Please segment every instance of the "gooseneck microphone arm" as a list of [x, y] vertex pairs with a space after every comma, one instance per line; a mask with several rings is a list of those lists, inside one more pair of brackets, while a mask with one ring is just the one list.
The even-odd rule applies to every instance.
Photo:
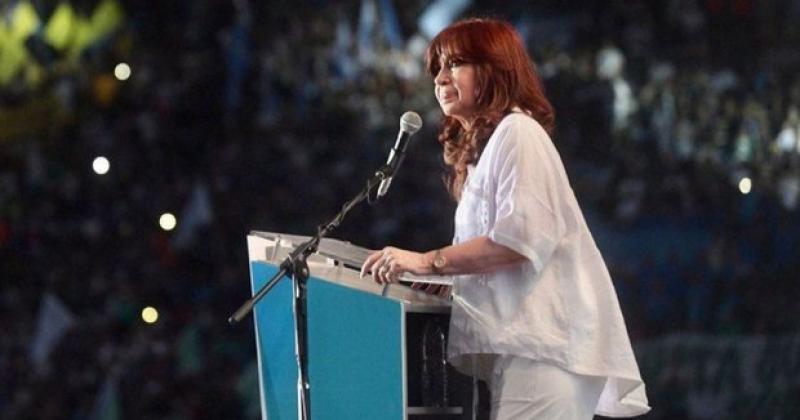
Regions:
[[298, 275], [305, 278], [309, 275], [308, 268], [306, 263], [307, 257], [316, 251], [322, 238], [326, 237], [338, 227], [352, 208], [367, 198], [371, 191], [391, 174], [391, 169], [388, 165], [384, 165], [368, 180], [364, 188], [352, 199], [344, 204], [341, 210], [331, 221], [319, 226], [316, 234], [307, 241], [296, 247], [284, 260], [279, 266], [280, 270], [256, 293], [241, 305], [228, 320], [231, 325], [240, 322], [253, 308], [275, 285], [280, 279], [287, 275]]
[[351, 200], [345, 203], [339, 213], [330, 221], [320, 226], [314, 236], [293, 250], [280, 265], [280, 270], [256, 293], [241, 305], [228, 320], [231, 325], [240, 322], [253, 308], [274, 286], [280, 279], [287, 275], [298, 276], [304, 279], [308, 277], [307, 257], [316, 251], [322, 238], [328, 235], [339, 226], [347, 214], [354, 206], [367, 198], [372, 190], [379, 184], [383, 187], [384, 193], [401, 162], [408, 144], [408, 139], [422, 127], [422, 121], [418, 114], [411, 112], [405, 112], [401, 118], [400, 124], [401, 128], [396, 143], [389, 156], [387, 163], [377, 170], [373, 176], [368, 180], [364, 188]]

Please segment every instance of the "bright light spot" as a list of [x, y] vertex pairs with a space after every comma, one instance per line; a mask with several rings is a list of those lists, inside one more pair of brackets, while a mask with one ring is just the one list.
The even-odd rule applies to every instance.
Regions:
[[141, 318], [142, 316], [143, 321], [149, 324], [153, 324], [157, 321], [159, 316], [158, 312], [154, 307], [148, 306], [143, 309], [141, 313]]
[[159, 223], [161, 228], [167, 231], [171, 231], [176, 227], [177, 223], [177, 219], [173, 214], [169, 213], [165, 213], [160, 216]]
[[745, 177], [740, 180], [739, 185], [739, 189], [742, 194], [747, 194], [751, 192], [752, 186], [752, 182], [750, 178], [749, 177]]
[[131, 74], [131, 70], [130, 66], [126, 63], [118, 63], [114, 70], [114, 74], [117, 79], [121, 81], [125, 81], [129, 78]]
[[93, 160], [92, 167], [95, 173], [99, 175], [104, 175], [109, 171], [110, 167], [110, 163], [108, 159], [102, 156], [98, 156]]

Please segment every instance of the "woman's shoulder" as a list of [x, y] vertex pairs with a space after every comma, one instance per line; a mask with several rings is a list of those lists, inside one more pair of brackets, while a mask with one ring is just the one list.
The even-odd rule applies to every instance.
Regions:
[[[523, 112], [512, 112], [505, 116], [498, 125], [486, 148], [485, 153], [491, 156], [488, 160], [495, 162], [500, 162], [508, 158], [518, 159], [522, 156], [534, 156], [541, 161], [546, 160], [550, 161], [559, 160], [560, 158], [551, 138], [541, 124], [529, 115]], [[529, 159], [522, 159], [521, 161], [529, 162]]]
[[503, 142], [515, 142], [528, 138], [537, 138], [542, 137], [549, 138], [549, 136], [540, 123], [526, 113], [520, 110], [512, 112], [505, 116], [500, 122], [496, 128], [495, 133], [504, 139]]

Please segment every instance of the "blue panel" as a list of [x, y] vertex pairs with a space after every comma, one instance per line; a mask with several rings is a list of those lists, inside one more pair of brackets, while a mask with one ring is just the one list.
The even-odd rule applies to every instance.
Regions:
[[[254, 315], [260, 365], [259, 379], [262, 391], [262, 408], [266, 407], [268, 420], [296, 420], [298, 411], [297, 390], [297, 371], [295, 355], [294, 326], [292, 307], [292, 283], [290, 278], [284, 278], [255, 306]], [[251, 266], [253, 293], [261, 288], [279, 269], [275, 266], [254, 261]]]
[[313, 420], [373, 419], [390, 420], [402, 420], [405, 401], [403, 397], [402, 328], [402, 309], [399, 303], [371, 294], [312, 278], [308, 286], [309, 372], [311, 411]]

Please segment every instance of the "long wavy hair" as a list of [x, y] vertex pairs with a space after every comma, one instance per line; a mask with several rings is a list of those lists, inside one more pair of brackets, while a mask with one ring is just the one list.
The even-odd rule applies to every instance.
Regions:
[[445, 117], [438, 138], [443, 147], [443, 153], [446, 169], [444, 180], [450, 195], [458, 202], [466, 179], [468, 166], [478, 161], [489, 138], [503, 117], [512, 112], [513, 108], [518, 107], [538, 121], [550, 135], [556, 122], [553, 107], [545, 96], [542, 82], [535, 65], [516, 30], [508, 22], [492, 19], [473, 18], [456, 22], [442, 31], [431, 41], [426, 54], [426, 64], [428, 72], [433, 79], [439, 73], [442, 57], [475, 66], [477, 93], [476, 102], [477, 112], [469, 130], [465, 130], [456, 118]]

